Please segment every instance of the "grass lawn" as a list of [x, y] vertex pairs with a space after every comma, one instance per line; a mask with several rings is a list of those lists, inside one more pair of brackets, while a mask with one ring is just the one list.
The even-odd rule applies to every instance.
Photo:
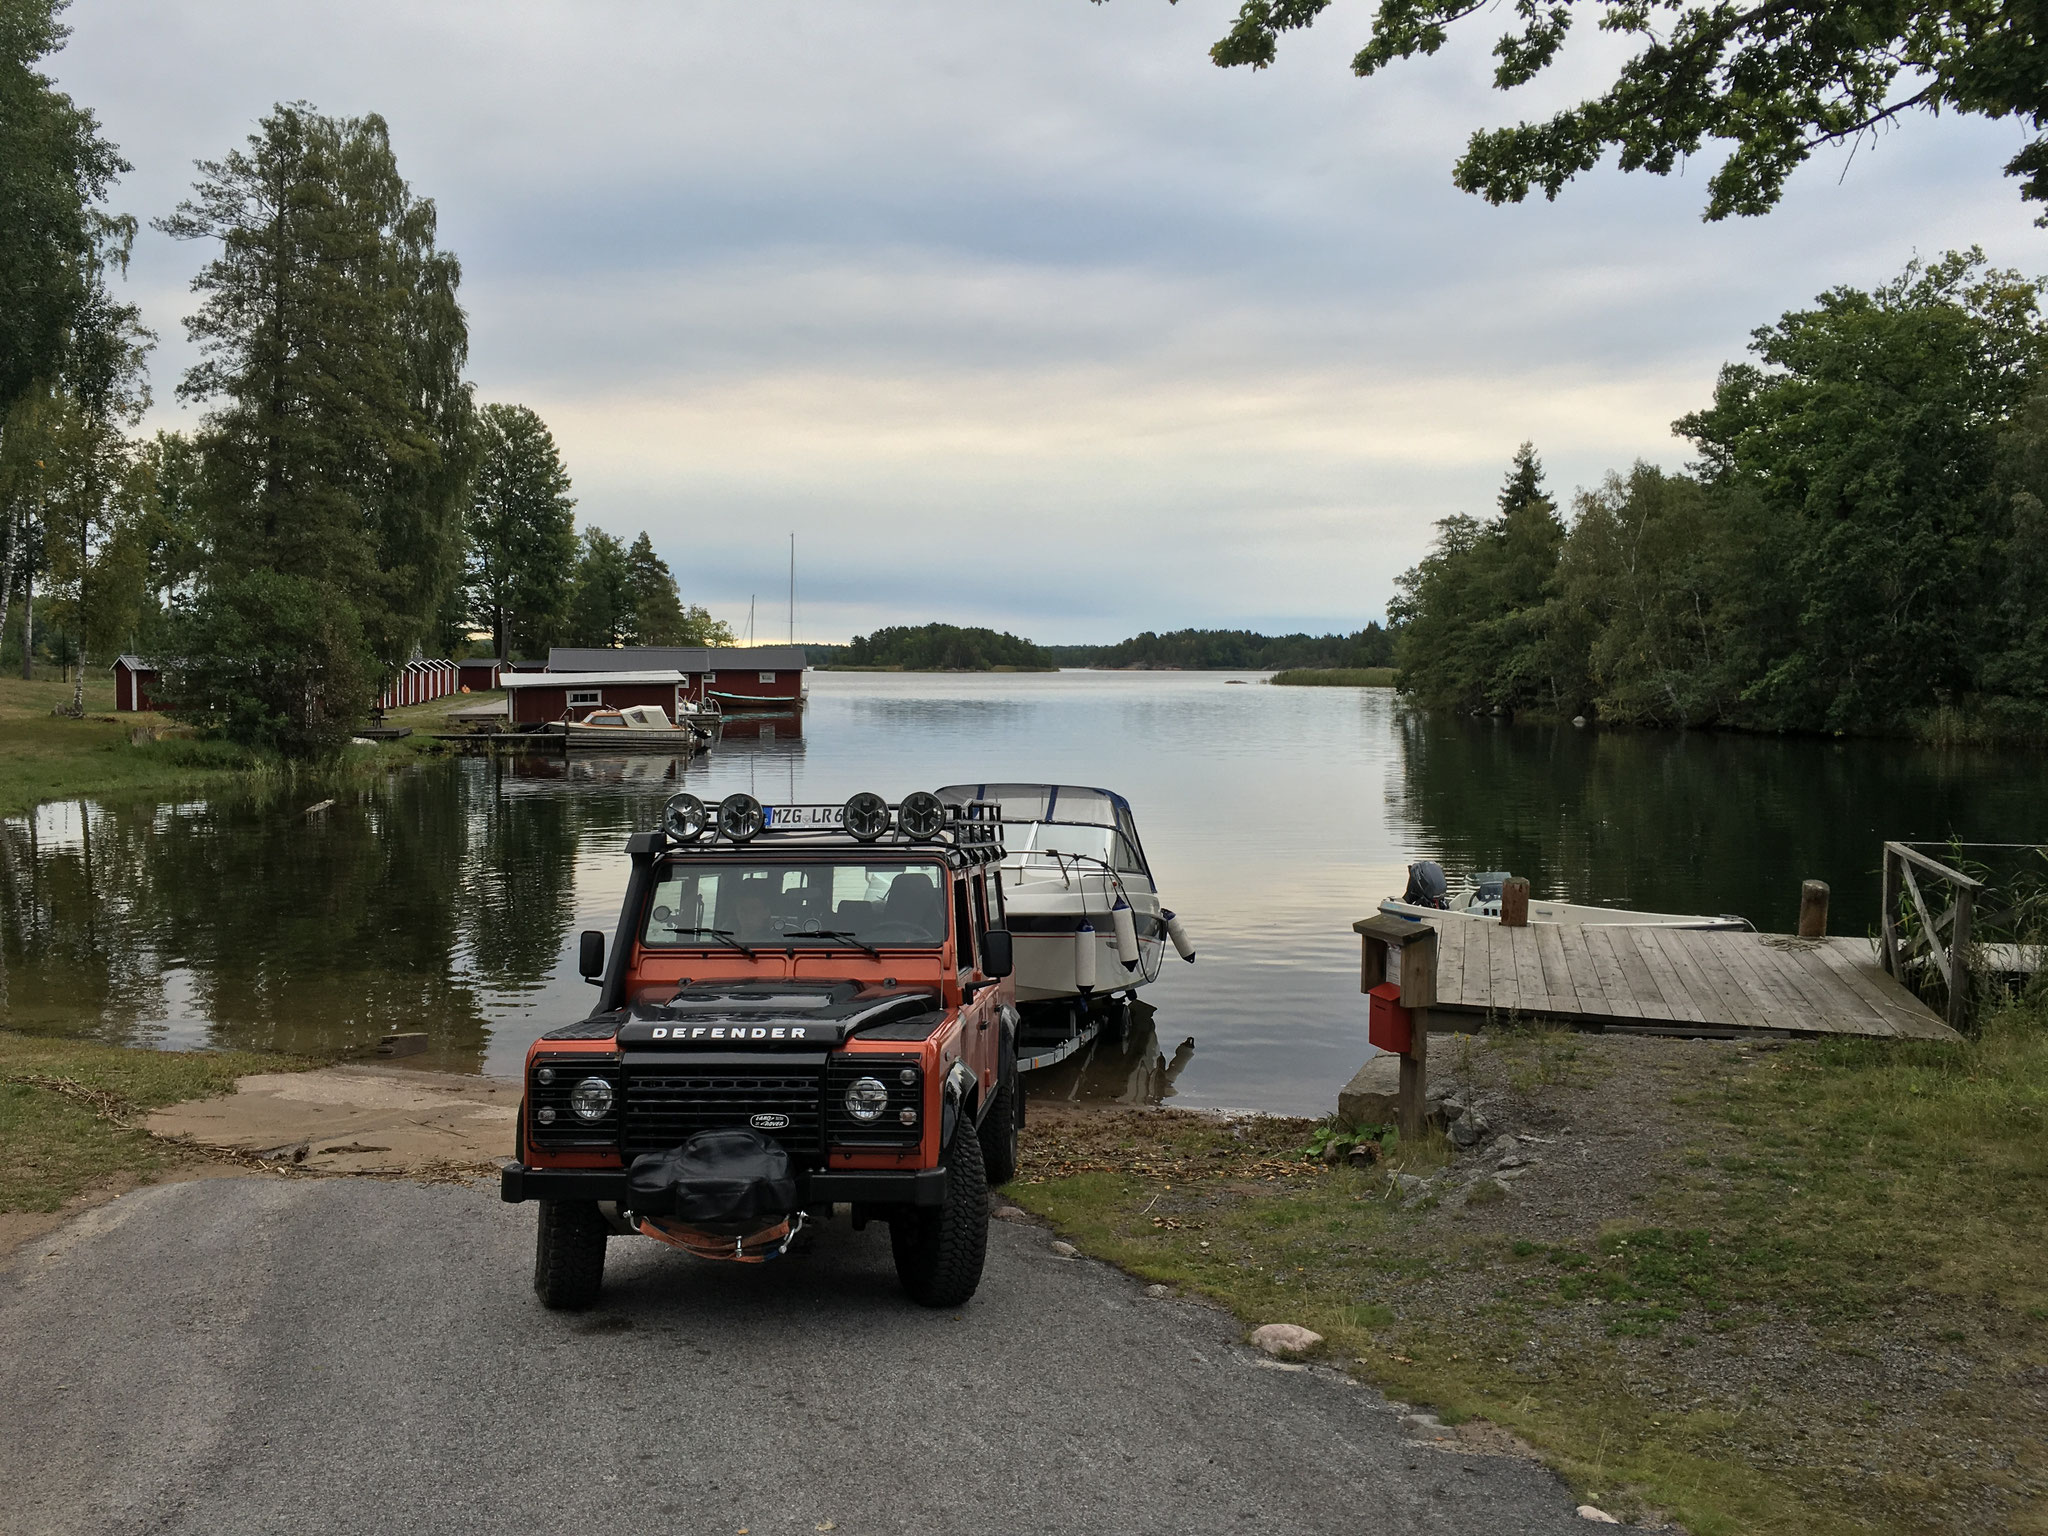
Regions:
[[56, 1211], [67, 1199], [112, 1180], [147, 1181], [186, 1164], [197, 1156], [134, 1127], [144, 1113], [167, 1104], [230, 1092], [237, 1078], [255, 1072], [288, 1070], [317, 1064], [295, 1058], [236, 1052], [158, 1052], [0, 1032], [0, 1213]]
[[443, 748], [424, 733], [439, 730], [450, 709], [502, 699], [502, 693], [461, 696], [388, 713], [387, 724], [411, 726], [418, 734], [401, 742], [351, 748], [341, 764], [317, 764], [294, 770], [222, 741], [203, 741], [183, 732], [137, 743], [132, 736], [139, 729], [176, 730], [168, 720], [152, 714], [113, 714], [113, 685], [107, 678], [88, 679], [85, 719], [52, 713], [71, 704], [72, 684], [0, 676], [0, 815], [20, 814], [49, 799], [178, 793], [233, 781], [238, 776], [299, 772], [330, 776], [340, 767], [381, 771]]
[[1276, 673], [1270, 680], [1275, 685], [1364, 688], [1391, 688], [1397, 685], [1397, 670], [1390, 667], [1365, 668], [1305, 668], [1284, 670]]
[[[1523, 1124], [1542, 1159], [1526, 1176], [1495, 1180], [1436, 1138], [1377, 1168], [1325, 1168], [1300, 1157], [1311, 1124], [1152, 1114], [1034, 1120], [1023, 1173], [1006, 1192], [1090, 1251], [1142, 1276], [1214, 1297], [1248, 1325], [1294, 1321], [1325, 1335], [1327, 1357], [1451, 1422], [1484, 1417], [1532, 1442], [1587, 1500], [1620, 1514], [1663, 1512], [1700, 1536], [1731, 1533], [2043, 1532], [2048, 1520], [2048, 1005], [2009, 1008], [1964, 1046], [1850, 1040], [1760, 1049], [1519, 1034], [1443, 1050], [1431, 1070], [1496, 1088], [1503, 1122]], [[1450, 1161], [1471, 1171], [1405, 1200], [1389, 1171], [1423, 1174]]]

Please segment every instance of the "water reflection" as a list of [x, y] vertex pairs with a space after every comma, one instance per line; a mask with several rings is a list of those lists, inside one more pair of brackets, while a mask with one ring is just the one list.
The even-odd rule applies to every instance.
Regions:
[[1076, 674], [963, 677], [822, 674], [801, 722], [764, 716], [695, 757], [469, 758], [370, 784], [224, 795], [208, 801], [50, 806], [0, 823], [0, 1016], [10, 1027], [154, 1044], [367, 1051], [383, 1034], [422, 1030], [433, 1042], [424, 1064], [510, 1073], [534, 1035], [589, 1008], [572, 950], [582, 927], [612, 928], [627, 872], [622, 845], [675, 790], [836, 802], [853, 792], [1002, 779], [1104, 784], [1130, 796], [1166, 901], [1184, 916], [1201, 956], [1194, 967], [1170, 959], [1127, 1034], [1057, 1068], [1037, 1090], [1085, 1099], [1322, 1112], [1366, 1052], [1352, 921], [1400, 886], [1406, 861], [1435, 856], [1454, 869], [1513, 868], [1556, 896], [1674, 910], [1735, 911], [1784, 928], [1803, 877], [1833, 883], [1837, 931], [1854, 931], [1874, 915], [1876, 847], [1884, 836], [2035, 841], [2043, 776], [2031, 755], [1939, 754], [1888, 744], [1546, 730], [1408, 715], [1388, 693], [1231, 686], [1214, 674]]

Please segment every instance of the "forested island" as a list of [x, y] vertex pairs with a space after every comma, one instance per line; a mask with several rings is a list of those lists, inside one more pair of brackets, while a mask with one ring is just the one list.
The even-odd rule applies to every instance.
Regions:
[[1007, 633], [935, 623], [917, 627], [890, 627], [854, 639], [846, 646], [808, 645], [810, 663], [825, 668], [875, 668], [897, 670], [1050, 670], [1062, 667], [1133, 670], [1276, 670], [1288, 668], [1381, 668], [1393, 664], [1393, 635], [1375, 620], [1354, 634], [1268, 636], [1249, 631], [1184, 629], [1162, 635], [1149, 631], [1117, 643], [1104, 645], [1040, 645]]
[[1421, 703], [1465, 710], [1525, 711], [1638, 725], [1918, 735], [1933, 740], [2038, 740], [2048, 735], [2048, 338], [2037, 284], [1970, 252], [1910, 265], [1898, 279], [1868, 292], [1841, 287], [1753, 334], [1753, 360], [1724, 366], [1711, 402], [1674, 425], [1699, 456], [1684, 474], [1640, 463], [1577, 495], [1569, 522], [1546, 491], [1534, 448], [1517, 453], [1494, 516], [1445, 518], [1430, 556], [1400, 578], [1391, 607], [1402, 687]]

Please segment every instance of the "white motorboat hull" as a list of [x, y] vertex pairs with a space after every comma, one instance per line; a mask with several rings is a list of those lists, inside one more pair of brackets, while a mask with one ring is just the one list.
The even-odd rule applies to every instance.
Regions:
[[[1532, 924], [1576, 924], [1675, 928], [1680, 929], [1749, 931], [1754, 926], [1739, 916], [1659, 913], [1532, 899], [1528, 905], [1528, 921]], [[1499, 902], [1477, 902], [1474, 892], [1452, 893], [1449, 907], [1435, 908], [1388, 898], [1379, 904], [1380, 913], [1416, 920], [1455, 919], [1498, 922]]]
[[1093, 996], [1132, 991], [1157, 979], [1168, 948], [1157, 893], [1126, 888], [1138, 937], [1136, 966], [1126, 970], [1118, 950], [1110, 913], [1116, 893], [1104, 890], [1101, 877], [1075, 876], [1075, 887], [1086, 883], [1088, 890], [1033, 889], [1039, 882], [1023, 881], [1015, 869], [1004, 869], [1005, 911], [1013, 938], [1014, 978], [1018, 1003], [1072, 999], [1080, 996], [1080, 928], [1084, 918], [1093, 929], [1094, 973]]
[[688, 726], [659, 729], [628, 727], [587, 727], [571, 723], [563, 726], [569, 747], [580, 750], [592, 750], [604, 752], [639, 751], [675, 753], [694, 753], [709, 739], [708, 733], [699, 728]]

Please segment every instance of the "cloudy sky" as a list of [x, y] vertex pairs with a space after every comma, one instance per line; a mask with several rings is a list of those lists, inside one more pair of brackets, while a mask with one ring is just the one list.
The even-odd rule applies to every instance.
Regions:
[[[646, 527], [693, 599], [740, 624], [758, 593], [762, 640], [785, 633], [787, 537], [798, 539], [798, 638], [833, 640], [889, 622], [981, 622], [1047, 641], [1109, 641], [1145, 628], [1349, 629], [1384, 612], [1392, 578], [1425, 549], [1435, 518], [1488, 508], [1516, 444], [1533, 439], [1561, 496], [1634, 459], [1683, 464], [1669, 421], [1702, 402], [1751, 329], [1831, 285], [1882, 282], [1912, 256], [1978, 242], [1997, 262], [2042, 271], [2044, 240], [1999, 169], [2020, 141], [2011, 125], [1919, 119], [1855, 155], [1821, 155], [1770, 219], [1703, 225], [1704, 177], [1591, 176], [1551, 203], [1497, 210], [1450, 187], [1449, 168], [1471, 128], [1539, 114], [1598, 82], [1604, 43], [1589, 39], [1554, 83], [1505, 97], [1487, 88], [1493, 16], [1437, 57], [1361, 83], [1345, 67], [1370, 23], [1366, 0], [1340, 4], [1265, 73], [1216, 70], [1205, 58], [1235, 0], [721, 0], [530, 3], [74, 0], [72, 41], [52, 69], [134, 162], [115, 201], [146, 220], [176, 205], [196, 158], [221, 154], [279, 99], [386, 117], [406, 177], [439, 205], [443, 243], [461, 255], [479, 397], [530, 404], [553, 426], [576, 483], [580, 518], [627, 537]], [[129, 284], [163, 341], [155, 361], [159, 425], [190, 424], [171, 392], [186, 363], [187, 282], [208, 253], [146, 233]]]

